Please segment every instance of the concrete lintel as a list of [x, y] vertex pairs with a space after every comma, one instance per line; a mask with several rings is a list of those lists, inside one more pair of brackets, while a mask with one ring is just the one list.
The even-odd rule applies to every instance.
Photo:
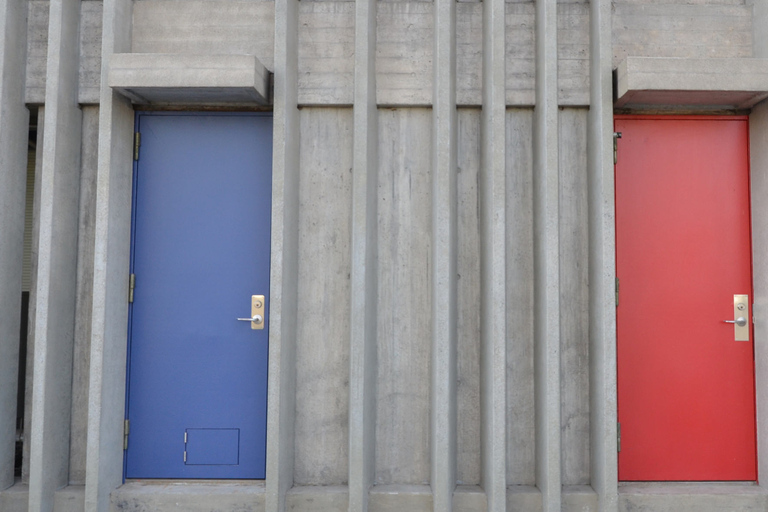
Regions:
[[758, 58], [728, 59], [702, 59], [640, 57], [626, 57], [615, 70], [616, 88], [616, 100], [613, 106], [620, 108], [663, 106], [674, 106], [741, 109], [750, 108], [768, 96], [768, 59]]
[[265, 487], [263, 481], [226, 483], [220, 482], [202, 482], [194, 481], [180, 482], [166, 481], [140, 482], [125, 483], [110, 494], [110, 511], [136, 510], [160, 510], [175, 509], [193, 512], [201, 512], [213, 510], [236, 510], [244, 512], [263, 512], [265, 505]]
[[747, 512], [768, 510], [768, 489], [758, 485], [747, 483], [655, 483], [643, 483], [623, 484], [619, 486], [619, 511], [626, 512], [637, 510], [652, 510], [658, 512], [711, 512], [727, 510], [737, 510]]
[[268, 104], [270, 100], [270, 73], [255, 55], [195, 55], [173, 54], [119, 53], [111, 56], [108, 77], [108, 85], [140, 104], [169, 103], [194, 104]]

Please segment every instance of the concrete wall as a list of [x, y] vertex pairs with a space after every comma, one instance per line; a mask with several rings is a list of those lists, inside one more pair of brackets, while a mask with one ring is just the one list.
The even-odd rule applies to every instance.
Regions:
[[[23, 475], [18, 483], [0, 466], [0, 511], [192, 510], [410, 510], [525, 511], [716, 510], [720, 499], [757, 511], [768, 500], [761, 486], [620, 488], [616, 481], [615, 336], [613, 312], [613, 219], [611, 70], [624, 56], [737, 58], [764, 56], [751, 3], [740, 0], [493, 1], [473, 2], [169, 0], [27, 1], [25, 32], [3, 34], [26, 48], [26, 64], [0, 61], [0, 125], [10, 118], [22, 132], [24, 105], [41, 105], [38, 148], [46, 138], [53, 149], [38, 154], [39, 173], [52, 184], [37, 186], [30, 344], [53, 344], [49, 312], [68, 313], [72, 328], [65, 338], [65, 370], [38, 365], [43, 348], [29, 349], [27, 423]], [[131, 483], [120, 486], [128, 245], [131, 103], [105, 85], [112, 53], [251, 54], [274, 73], [275, 204], [273, 211], [273, 321], [270, 335], [269, 454], [266, 483]], [[72, 215], [66, 255], [52, 251], [52, 207]], [[13, 195], [0, 190], [2, 234], [22, 226]], [[52, 293], [37, 272], [60, 264], [72, 269], [64, 290]], [[58, 435], [54, 479], [46, 450], [29, 450], [31, 433]], [[55, 182], [75, 159], [78, 173], [64, 200]], [[752, 117], [753, 140], [768, 130], [762, 105]], [[15, 95], [6, 93], [10, 70], [23, 73], [25, 82]], [[1, 166], [2, 179], [22, 171], [22, 157]], [[66, 405], [52, 402], [50, 387], [63, 382]], [[78, 117], [78, 127], [44, 124], [65, 115]], [[0, 354], [13, 354], [13, 340], [2, 335]], [[0, 438], [0, 464], [7, 464], [10, 444]], [[10, 250], [11, 268], [21, 268], [20, 255]], [[753, 159], [753, 174], [764, 165], [762, 152]], [[0, 291], [16, 277], [1, 273]], [[67, 18], [77, 33], [57, 30]], [[763, 180], [755, 179], [753, 194], [761, 194]], [[195, 108], [186, 102], [159, 108]], [[54, 144], [63, 144], [71, 151], [57, 154]], [[763, 277], [756, 263], [756, 292]], [[1, 401], [0, 418], [12, 407]], [[758, 383], [766, 370], [758, 363]]]

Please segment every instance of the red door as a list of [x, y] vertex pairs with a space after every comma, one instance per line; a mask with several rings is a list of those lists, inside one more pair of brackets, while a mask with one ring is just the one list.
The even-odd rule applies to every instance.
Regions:
[[[618, 347], [618, 405], [620, 428], [619, 479], [625, 481], [692, 480], [756, 480], [756, 451], [750, 226], [748, 124], [746, 117], [676, 117], [616, 116], [615, 129], [622, 134], [618, 142], [618, 161], [616, 167], [616, 221], [617, 269], [620, 291], [617, 313]], [[747, 320], [744, 330], [750, 341], [736, 341], [737, 326], [723, 321], [735, 319], [740, 310]], [[737, 301], [741, 310], [736, 309], [734, 295], [747, 295]]]

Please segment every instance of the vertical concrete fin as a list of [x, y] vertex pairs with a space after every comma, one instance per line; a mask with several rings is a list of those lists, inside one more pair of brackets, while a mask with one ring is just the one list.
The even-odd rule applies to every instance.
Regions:
[[81, 135], [82, 113], [77, 102], [78, 83], [80, 2], [73, 0], [53, 0], [50, 4], [45, 103], [45, 130], [40, 185], [41, 202], [38, 247], [38, 269], [36, 287], [36, 301], [34, 363], [30, 460], [30, 482], [29, 511], [47, 511], [53, 508], [54, 491], [68, 483], [72, 367], [75, 319]]
[[15, 439], [21, 296], [22, 286], [22, 256], [25, 211], [26, 163], [27, 154], [26, 150], [29, 114], [24, 104], [27, 23], [26, 19], [27, 3], [13, 0], [0, 0], [0, 227], [0, 323], [0, 490], [10, 487], [14, 481]]
[[616, 448], [617, 402], [616, 385], [615, 273], [614, 179], [612, 150], [613, 134], [611, 19], [611, 0], [598, 0], [590, 3], [590, 106], [587, 131], [587, 158], [589, 221], [589, 317], [590, 403], [590, 450], [591, 484], [597, 494], [600, 512], [614, 512], [618, 509], [617, 488], [617, 455]]
[[535, 15], [535, 58], [536, 80], [533, 138], [533, 210], [534, 248], [534, 353], [536, 440], [536, 482], [542, 494], [542, 510], [546, 512], [559, 512], [561, 508], [561, 486], [560, 363], [559, 216], [558, 121], [557, 40], [557, 0], [537, 0]]
[[96, 205], [92, 318], [86, 464], [85, 511], [98, 512], [109, 509], [110, 492], [122, 483], [122, 476], [124, 400], [125, 394], [127, 302], [130, 243], [130, 205], [132, 193], [132, 136], [134, 124], [134, 112], [129, 101], [116, 93], [108, 86], [107, 75], [112, 54], [131, 51], [131, 27], [133, 2], [129, 0], [105, 0], [103, 9], [97, 182], [96, 187]]
[[351, 286], [349, 436], [349, 512], [367, 512], [369, 488], [373, 485], [375, 469], [376, 362], [377, 290], [377, 247], [378, 121], [376, 99], [376, 78], [375, 71], [377, 2], [373, 0], [356, 0], [355, 19], [354, 119], [351, 239]]
[[432, 263], [432, 314], [431, 437], [431, 482], [434, 511], [448, 512], [452, 511], [452, 498], [456, 484], [457, 428], [456, 424], [457, 340], [457, 256], [458, 252], [457, 209], [457, 153], [458, 139], [456, 99], [456, 2], [452, 0], [435, 0], [434, 5], [433, 110], [432, 153]]
[[285, 507], [286, 492], [293, 486], [294, 467], [296, 380], [296, 336], [298, 292], [299, 150], [300, 129], [298, 105], [298, 0], [276, 0], [275, 5], [274, 79], [274, 93], [272, 206], [270, 299], [269, 368], [267, 430], [266, 512], [282, 512]]
[[482, 118], [481, 123], [482, 139], [479, 193], [480, 198], [481, 274], [481, 414], [482, 486], [486, 492], [488, 512], [502, 512], [506, 510], [506, 256], [506, 186], [506, 171], [505, 50], [505, 0], [489, 0], [483, 2], [483, 9]]

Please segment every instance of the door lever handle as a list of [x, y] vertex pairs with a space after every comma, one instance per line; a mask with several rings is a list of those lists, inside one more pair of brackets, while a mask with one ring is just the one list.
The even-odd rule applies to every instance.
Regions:
[[745, 317], [739, 317], [735, 320], [723, 320], [724, 324], [725, 323], [735, 324], [743, 328], [746, 324], [747, 326], [747, 321]]
[[237, 318], [238, 321], [243, 321], [252, 322], [256, 324], [260, 324], [264, 321], [262, 316], [257, 314], [258, 315], [255, 315], [251, 318]]

